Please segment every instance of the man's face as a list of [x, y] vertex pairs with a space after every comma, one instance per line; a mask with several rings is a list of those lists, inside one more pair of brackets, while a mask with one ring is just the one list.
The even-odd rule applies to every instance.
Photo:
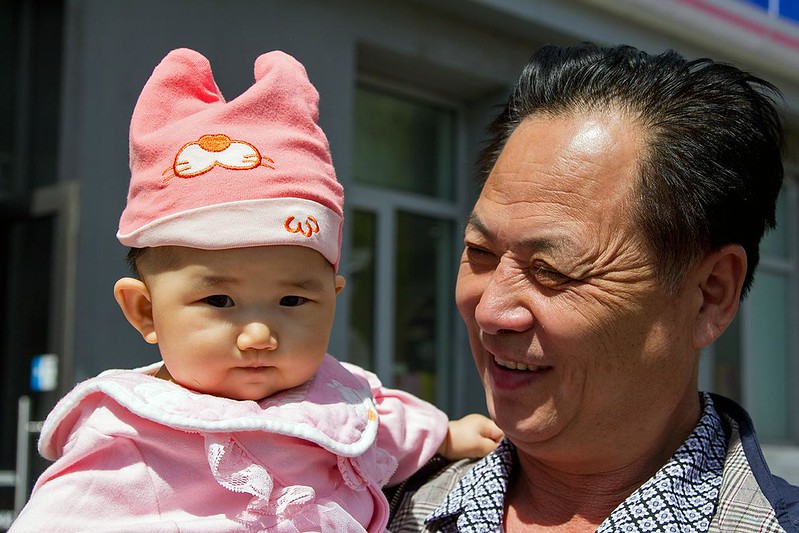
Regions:
[[653, 265], [638, 229], [633, 226], [633, 190], [644, 145], [643, 129], [618, 112], [530, 117], [514, 131], [483, 188], [465, 232], [465, 247], [458, 276], [457, 304], [468, 330], [474, 358], [485, 389], [490, 413], [516, 445], [560, 461], [586, 460], [640, 434], [650, 436], [675, 416], [696, 411], [677, 407], [698, 404], [696, 387], [697, 353], [692, 344], [692, 318], [697, 310], [695, 294], [687, 290], [669, 297], [656, 281]]
[[192, 390], [235, 399], [259, 400], [272, 394], [304, 383], [316, 373], [325, 355], [334, 314], [336, 294], [343, 285], [343, 278], [335, 276], [333, 269], [321, 254], [309, 248], [298, 246], [266, 246], [224, 250], [170, 249], [175, 262], [170, 268], [146, 276], [152, 307], [154, 326], [162, 358], [173, 380]]

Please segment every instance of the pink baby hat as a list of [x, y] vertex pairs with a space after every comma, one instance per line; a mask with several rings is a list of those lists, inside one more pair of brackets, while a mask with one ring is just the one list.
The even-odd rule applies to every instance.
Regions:
[[335, 176], [326, 136], [317, 124], [319, 96], [301, 63], [279, 50], [258, 56], [254, 66], [255, 83], [237, 98], [227, 103], [215, 82], [208, 59], [191, 49], [178, 49], [169, 53], [154, 70], [139, 98], [132, 117], [130, 129], [130, 162], [131, 178], [126, 207], [121, 216], [117, 237], [123, 245], [138, 248], [173, 245], [205, 249], [221, 249], [270, 245], [301, 245], [319, 251], [334, 267], [338, 267], [343, 221], [343, 191]]

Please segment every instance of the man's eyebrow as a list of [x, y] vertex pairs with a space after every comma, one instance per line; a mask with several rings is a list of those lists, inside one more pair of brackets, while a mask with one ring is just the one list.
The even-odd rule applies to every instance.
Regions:
[[[569, 248], [571, 243], [569, 239], [563, 236], [542, 236], [544, 237], [521, 238], [517, 242], [521, 248], [537, 251], [552, 252]], [[468, 218], [466, 226], [467, 230], [471, 229], [476, 231], [487, 238], [492, 238], [494, 234], [473, 211]]]
[[477, 231], [485, 236], [490, 236], [491, 233], [476, 214], [473, 212], [471, 212], [467, 220], [466, 225], [466, 230], [473, 229]]

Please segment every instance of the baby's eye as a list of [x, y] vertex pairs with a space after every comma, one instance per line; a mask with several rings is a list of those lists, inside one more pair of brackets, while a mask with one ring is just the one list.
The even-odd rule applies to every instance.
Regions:
[[229, 296], [225, 295], [212, 295], [203, 299], [208, 304], [214, 307], [224, 308], [231, 307], [235, 304]]
[[280, 306], [292, 307], [299, 306], [305, 303], [308, 300], [304, 297], [291, 295], [292, 296], [284, 296], [280, 301]]

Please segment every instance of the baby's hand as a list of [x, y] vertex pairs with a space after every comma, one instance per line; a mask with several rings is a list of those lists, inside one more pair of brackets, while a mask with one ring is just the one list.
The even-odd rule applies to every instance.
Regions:
[[497, 425], [490, 419], [480, 414], [470, 414], [458, 420], [449, 422], [447, 436], [437, 452], [450, 460], [456, 460], [466, 458], [477, 458], [485, 456], [496, 448], [504, 435]]

